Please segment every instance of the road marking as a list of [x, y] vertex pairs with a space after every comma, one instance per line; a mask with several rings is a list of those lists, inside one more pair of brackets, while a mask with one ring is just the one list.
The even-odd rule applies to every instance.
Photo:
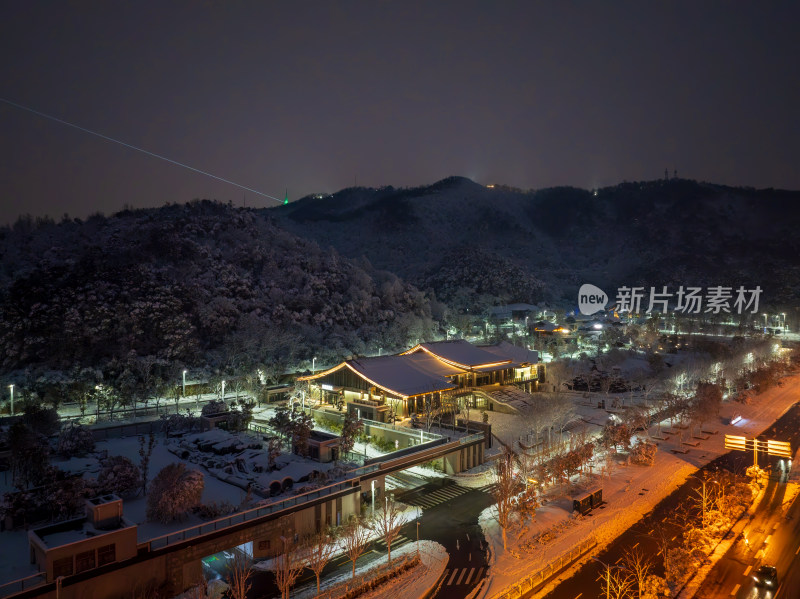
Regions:
[[467, 577], [464, 583], [465, 584], [469, 584], [471, 578], [475, 570], [474, 566], [473, 568], [471, 568]]
[[623, 558], [621, 557], [614, 563], [618, 564], [621, 560], [622, 561]]
[[484, 568], [482, 566], [478, 571], [475, 579], [476, 581], [479, 580], [483, 572]]
[[777, 529], [779, 525], [779, 524], [780, 523], [776, 522], [773, 527], [773, 530]]
[[654, 531], [654, 529], [651, 529], [648, 534], [652, 535]]
[[676, 535], [672, 537], [671, 540], [674, 541], [677, 537], [677, 535]]
[[456, 583], [456, 585], [460, 585], [465, 573], [466, 573], [467, 569], [465, 568], [463, 568], [459, 577]]
[[795, 553], [795, 555], [799, 555], [797, 554], [800, 553], [800, 546], [799, 546]]
[[657, 554], [657, 556], [660, 556], [662, 554], [662, 550], [659, 550]]
[[449, 585], [451, 584], [453, 579], [454, 579], [458, 569], [454, 569], [451, 574], [450, 578], [446, 584]]
[[578, 598], [582, 597], [583, 593], [579, 593], [579, 595], [578, 595], [573, 599], [580, 599]]
[[745, 570], [743, 575], [746, 577], [750, 572], [752, 569], [752, 565], [749, 565], [746, 570]]
[[741, 585], [737, 583], [730, 594], [732, 596], [736, 595]]
[[765, 545], [769, 543], [770, 540], [772, 535], [770, 535], [765, 539], [764, 543]]
[[762, 549], [758, 551], [755, 556], [756, 559], [760, 559], [764, 554], [764, 550]]
[[632, 549], [635, 549], [637, 546], [638, 548], [639, 542], [637, 542], [633, 547], [632, 545]]

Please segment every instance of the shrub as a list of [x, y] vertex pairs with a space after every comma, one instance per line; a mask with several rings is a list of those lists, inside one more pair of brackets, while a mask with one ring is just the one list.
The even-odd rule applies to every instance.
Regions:
[[174, 463], [163, 468], [156, 476], [150, 485], [149, 494], [147, 500], [147, 516], [148, 520], [166, 523], [182, 518], [187, 512], [200, 504], [204, 486], [204, 476], [202, 472], [195, 470], [188, 470], [184, 463]]
[[215, 414], [228, 411], [228, 407], [226, 403], [222, 400], [214, 400], [204, 405], [200, 413], [204, 416]]
[[641, 441], [634, 446], [631, 452], [631, 461], [635, 464], [646, 466], [652, 466], [654, 463], [656, 454], [658, 448], [656, 444], [644, 441]]
[[129, 498], [135, 496], [141, 487], [141, 473], [139, 468], [128, 458], [123, 456], [111, 456], [102, 461], [102, 468], [98, 477], [98, 485], [102, 493], [113, 493], [125, 498]]
[[60, 432], [57, 448], [58, 453], [67, 456], [83, 456], [87, 453], [94, 450], [95, 444], [94, 438], [91, 431], [79, 424], [71, 423]]

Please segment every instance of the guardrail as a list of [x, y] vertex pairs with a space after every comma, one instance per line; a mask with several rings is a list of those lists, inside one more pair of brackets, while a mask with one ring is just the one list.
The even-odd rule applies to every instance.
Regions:
[[577, 546], [564, 553], [541, 569], [518, 582], [498, 594], [492, 595], [492, 599], [517, 599], [526, 593], [530, 592], [542, 584], [549, 578], [558, 573], [573, 563], [580, 557], [597, 545], [596, 539], [592, 536], [582, 542]]
[[4, 597], [36, 587], [46, 583], [46, 573], [42, 572], [38, 572], [38, 573], [0, 585], [0, 597]]
[[458, 443], [462, 445], [475, 442], [476, 441], [484, 441], [486, 435], [482, 432], [476, 433], [458, 439]]
[[138, 544], [139, 549], [155, 550], [193, 538], [243, 523], [299, 505], [352, 488], [358, 483], [357, 478], [351, 478], [344, 481], [323, 487], [311, 492], [277, 501], [270, 504], [253, 508], [198, 525], [160, 536]]

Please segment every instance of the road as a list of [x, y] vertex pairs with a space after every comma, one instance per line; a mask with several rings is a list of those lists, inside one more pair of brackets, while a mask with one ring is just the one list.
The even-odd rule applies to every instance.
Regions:
[[[400, 478], [410, 486], [420, 482], [424, 483], [413, 488], [395, 489], [395, 497], [399, 502], [422, 507], [418, 534], [421, 540], [433, 540], [444, 546], [450, 555], [440, 588], [435, 597], [443, 599], [460, 599], [467, 595], [474, 586], [487, 575], [487, 567], [484, 537], [478, 523], [478, 515], [494, 501], [487, 489], [471, 489], [457, 485], [452, 480], [445, 478], [426, 479], [416, 476], [405, 476], [401, 473]], [[280, 596], [272, 572], [256, 571], [253, 577], [253, 586], [247, 596], [251, 599], [263, 599]], [[371, 543], [364, 555], [357, 562], [357, 568], [373, 561], [377, 563], [385, 561], [386, 547], [382, 539]], [[352, 565], [345, 554], [333, 560], [323, 571], [322, 579], [338, 574], [350, 575]], [[417, 522], [413, 521], [402, 527], [398, 538], [392, 545], [393, 552], [399, 547], [417, 541]], [[294, 589], [316, 582], [314, 574], [307, 570], [302, 572]], [[224, 554], [208, 563], [224, 579]]]
[[[663, 576], [663, 562], [657, 537], [661, 534], [674, 543], [681, 531], [671, 518], [691, 497], [701, 484], [698, 479], [691, 477], [686, 482], [656, 505], [652, 511], [621, 535], [596, 557], [601, 562], [608, 564], [621, 564], [625, 551], [636, 548], [651, 558], [655, 565], [653, 573]], [[572, 576], [562, 582], [546, 595], [547, 599], [584, 599], [600, 596], [601, 588], [598, 579], [603, 566], [597, 561], [592, 560], [586, 563]], [[800, 441], [800, 406], [795, 405], [764, 432], [774, 439], [792, 441], [794, 449]], [[743, 452], [731, 452], [718, 458], [700, 470], [711, 473], [720, 470], [743, 472], [752, 462], [752, 454]], [[765, 496], [759, 507], [757, 515], [766, 519], [761, 526], [767, 528], [770, 524], [769, 514], [774, 514], [783, 500], [785, 485], [777, 480], [770, 480]], [[759, 463], [764, 468], [769, 461], [777, 473], [779, 469], [779, 459], [761, 458]], [[697, 597], [729, 596], [715, 594], [696, 594]], [[741, 597], [748, 597], [743, 586], [736, 592], [742, 591]], [[771, 543], [777, 543], [779, 537], [774, 534]], [[786, 571], [779, 562], [779, 574]], [[757, 536], [753, 541], [760, 542], [761, 538]], [[747, 581], [739, 581], [744, 585]], [[744, 566], [738, 571], [743, 572]]]
[[414, 505], [421, 505], [424, 510], [420, 528], [420, 538], [433, 540], [443, 545], [449, 554], [449, 559], [440, 588], [435, 597], [442, 599], [464, 598], [478, 582], [487, 575], [486, 543], [478, 522], [479, 513], [494, 502], [487, 489], [470, 489], [459, 486], [448, 479], [438, 479], [412, 491], [396, 496], [400, 501]]

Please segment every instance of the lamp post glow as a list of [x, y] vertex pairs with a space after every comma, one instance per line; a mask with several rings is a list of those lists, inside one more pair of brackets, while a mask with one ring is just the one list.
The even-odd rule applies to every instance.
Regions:
[[766, 334], [767, 324], [767, 314], [765, 313], [763, 314], [764, 318], [764, 331]]
[[782, 327], [783, 333], [785, 336], [786, 332], [786, 328], [785, 313], [781, 313], [782, 321]]
[[316, 357], [312, 357], [312, 375], [314, 374], [315, 370], [315, 363]]
[[225, 394], [225, 387], [226, 381], [223, 379], [221, 382], [221, 398], [224, 402]]
[[186, 375], [187, 371], [183, 369], [182, 374], [182, 396], [185, 397], [186, 395], [186, 389], [185, 391], [186, 383]]
[[10, 404], [11, 416], [14, 416], [14, 384], [10, 384], [9, 386], [10, 392]]

